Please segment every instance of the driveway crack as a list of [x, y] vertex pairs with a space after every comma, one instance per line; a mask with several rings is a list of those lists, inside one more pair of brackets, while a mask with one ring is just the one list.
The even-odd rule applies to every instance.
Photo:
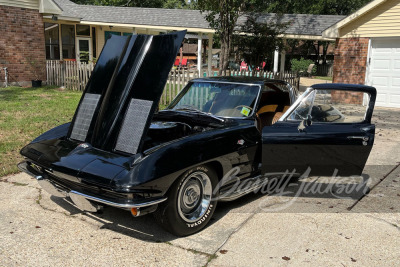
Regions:
[[217, 252], [220, 251], [223, 246], [228, 242], [231, 237], [241, 229], [244, 225], [248, 223], [248, 221], [252, 219], [256, 213], [254, 212], [232, 231], [222, 243], [215, 251], [214, 254], [208, 254], [211, 256], [209, 256], [207, 264], [204, 266], [208, 266], [209, 263], [211, 263], [211, 261], [217, 258]]
[[377, 183], [371, 188], [370, 189], [367, 193], [363, 195], [358, 199], [351, 206], [346, 209], [349, 211], [351, 211], [362, 199], [370, 194], [370, 192], [386, 179], [389, 175], [393, 173], [400, 165], [400, 163], [399, 162], [396, 166], [381, 178], [378, 183]]
[[366, 216], [382, 222], [394, 227], [399, 231], [400, 231], [400, 225], [398, 225], [394, 223], [388, 221], [384, 219], [380, 218], [370, 215], [366, 215]]

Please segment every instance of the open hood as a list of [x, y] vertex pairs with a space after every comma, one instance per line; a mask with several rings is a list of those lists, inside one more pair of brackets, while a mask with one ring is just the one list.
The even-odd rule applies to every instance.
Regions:
[[134, 154], [141, 152], [144, 138], [151, 122], [153, 115], [156, 110], [171, 68], [173, 64], [186, 32], [182, 31], [163, 35], [153, 36], [149, 35], [113, 36], [107, 41], [93, 71], [91, 78], [87, 85], [70, 126], [68, 135], [70, 139], [89, 144], [93, 147], [108, 151], [116, 151], [121, 153]]

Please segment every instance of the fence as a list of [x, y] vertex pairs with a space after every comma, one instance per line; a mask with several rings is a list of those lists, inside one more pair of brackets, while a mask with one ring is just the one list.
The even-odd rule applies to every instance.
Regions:
[[[48, 85], [64, 86], [69, 89], [76, 90], [84, 90], [92, 72], [94, 67], [93, 63], [81, 63], [73, 61], [64, 61], [49, 60], [47, 63], [47, 81]], [[165, 105], [169, 104], [172, 99], [176, 96], [191, 79], [199, 77], [199, 72], [195, 69], [189, 69], [179, 68], [177, 69], [172, 69], [170, 73], [162, 95], [160, 100], [160, 104]], [[299, 90], [300, 77], [298, 74], [291, 72], [278, 73], [259, 71], [232, 71], [227, 75], [232, 76], [239, 76], [260, 77], [268, 79], [277, 79], [286, 81]], [[202, 77], [218, 76], [218, 73], [214, 71], [211, 73], [204, 71]]]
[[47, 80], [47, 84], [50, 85], [63, 86], [68, 89], [75, 90], [83, 91], [84, 90], [92, 72], [95, 65], [91, 62], [87, 63], [81, 63], [74, 61], [67, 61], [49, 60], [46, 62]]

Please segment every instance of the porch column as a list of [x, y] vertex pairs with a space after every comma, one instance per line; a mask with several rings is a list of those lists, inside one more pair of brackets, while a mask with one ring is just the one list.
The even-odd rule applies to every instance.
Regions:
[[199, 75], [199, 77], [201, 77], [202, 61], [202, 33], [198, 33], [198, 49], [197, 64]]
[[285, 63], [286, 55], [286, 51], [283, 50], [281, 53], [280, 66], [280, 71], [282, 74], [285, 70]]
[[208, 76], [213, 76], [212, 71], [212, 59], [213, 53], [212, 55], [213, 38], [213, 34], [208, 34]]
[[276, 49], [274, 52], [274, 57], [273, 68], [273, 72], [276, 73], [278, 72], [279, 58], [279, 50], [277, 46]]

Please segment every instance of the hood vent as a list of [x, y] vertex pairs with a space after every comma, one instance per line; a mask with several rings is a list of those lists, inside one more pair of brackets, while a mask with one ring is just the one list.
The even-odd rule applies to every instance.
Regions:
[[132, 154], [136, 154], [140, 144], [140, 140], [143, 134], [143, 129], [145, 128], [147, 119], [149, 116], [150, 112], [153, 102], [151, 101], [136, 99], [132, 99], [129, 106], [120, 132], [118, 137], [116, 146], [115, 148], [116, 150]]
[[140, 152], [147, 131], [154, 113], [157, 107], [171, 68], [175, 60], [186, 32], [185, 31], [153, 36], [149, 35], [113, 36], [107, 41], [100, 56], [72, 121], [68, 137], [81, 142], [90, 143], [93, 147], [108, 151], [118, 151], [123, 153], [134, 154]]
[[99, 100], [101, 95], [88, 93], [84, 95], [84, 96], [80, 106], [79, 106], [74, 125], [71, 134], [71, 138], [82, 142], [86, 140], [87, 134], [95, 111], [98, 105]]

